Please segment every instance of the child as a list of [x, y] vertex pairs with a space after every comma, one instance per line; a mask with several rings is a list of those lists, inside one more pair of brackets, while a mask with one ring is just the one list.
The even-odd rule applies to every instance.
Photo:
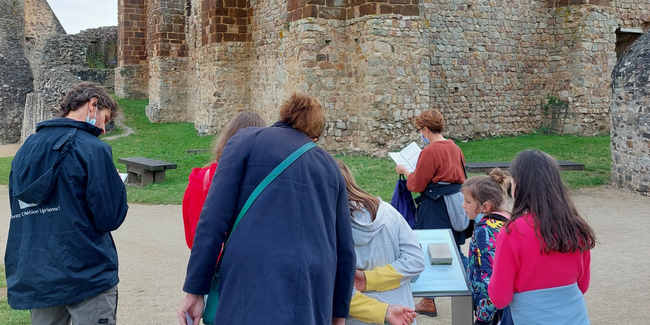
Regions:
[[211, 163], [202, 168], [193, 168], [189, 176], [189, 181], [183, 198], [182, 207], [183, 218], [186, 242], [190, 250], [193, 245], [193, 241], [200, 214], [217, 167], [217, 163], [229, 139], [241, 129], [247, 127], [265, 127], [266, 125], [263, 119], [258, 114], [251, 112], [245, 111], [239, 113], [232, 118], [224, 128], [214, 144], [213, 152], [214, 156]]
[[336, 159], [346, 184], [351, 213], [352, 233], [355, 245], [356, 259], [355, 292], [350, 305], [350, 317], [346, 320], [346, 324], [379, 324], [408, 325], [414, 322], [415, 312], [410, 283], [410, 279], [420, 274], [424, 269], [424, 256], [413, 231], [398, 211], [389, 204], [365, 192], [357, 186], [349, 169], [341, 160]]
[[561, 179], [559, 169], [554, 159], [544, 152], [527, 150], [522, 152], [512, 161], [510, 169], [513, 178], [512, 193], [514, 200], [512, 217], [507, 223], [497, 239], [493, 273], [488, 288], [489, 296], [496, 308], [505, 308], [502, 323], [509, 320], [517, 324], [567, 324], [575, 325], [590, 324], [583, 295], [588, 289], [590, 277], [590, 249], [594, 248], [596, 240], [594, 231], [578, 213]]
[[503, 203], [506, 190], [511, 181], [510, 177], [506, 175], [498, 168], [491, 171], [489, 175], [471, 177], [464, 182], [462, 189], [464, 200], [463, 207], [470, 220], [475, 220], [476, 224], [469, 246], [469, 263], [467, 269], [468, 281], [472, 290], [476, 321], [475, 325], [496, 325], [500, 317], [500, 313], [490, 300], [487, 290], [492, 272], [495, 249], [495, 243], [500, 230], [508, 219], [509, 215], [500, 208]]

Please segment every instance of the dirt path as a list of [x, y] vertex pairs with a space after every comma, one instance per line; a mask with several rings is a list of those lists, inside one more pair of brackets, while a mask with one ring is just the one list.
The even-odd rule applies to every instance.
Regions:
[[[642, 253], [650, 244], [650, 237], [645, 234], [650, 228], [650, 198], [605, 187], [591, 189], [584, 189], [574, 192], [574, 201], [597, 232], [598, 243], [592, 254], [592, 272], [590, 289], [585, 296], [593, 325], [618, 324], [645, 324], [648, 303], [646, 297], [650, 289], [650, 277], [643, 272], [650, 267], [650, 261]], [[131, 204], [127, 219], [120, 229], [113, 233], [120, 260], [120, 272], [118, 320], [120, 324], [177, 324], [175, 312], [184, 295], [181, 290], [189, 253], [184, 241], [180, 206], [156, 206]], [[8, 206], [7, 186], [0, 186], [0, 254], [4, 256], [10, 214]], [[451, 324], [450, 298], [436, 298], [440, 316], [433, 318], [418, 316], [419, 325], [442, 324]]]
[[20, 147], [21, 145], [19, 142], [18, 144], [14, 144], [0, 145], [0, 157], [13, 157]]

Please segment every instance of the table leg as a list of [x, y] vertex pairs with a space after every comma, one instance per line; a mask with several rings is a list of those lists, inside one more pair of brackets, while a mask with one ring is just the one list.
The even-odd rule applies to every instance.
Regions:
[[143, 187], [153, 182], [154, 178], [153, 172], [149, 171], [144, 171], [141, 175], [141, 186], [143, 186]]
[[452, 321], [452, 325], [473, 325], [472, 302], [472, 296], [451, 296]]
[[161, 183], [165, 181], [165, 172], [164, 170], [162, 171], [158, 171], [154, 172], [153, 181], [155, 183]]

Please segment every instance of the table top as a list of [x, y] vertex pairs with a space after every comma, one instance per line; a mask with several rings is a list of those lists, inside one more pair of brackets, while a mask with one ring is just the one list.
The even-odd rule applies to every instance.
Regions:
[[169, 169], [176, 169], [178, 165], [171, 163], [167, 162], [143, 157], [130, 157], [126, 158], [118, 158], [118, 163], [122, 163], [128, 165], [135, 165], [143, 168], [147, 170], [155, 171], [159, 171]]

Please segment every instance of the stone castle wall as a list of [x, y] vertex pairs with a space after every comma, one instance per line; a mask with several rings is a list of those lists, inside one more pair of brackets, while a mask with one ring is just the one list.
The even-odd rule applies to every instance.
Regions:
[[647, 33], [637, 40], [616, 65], [612, 76], [611, 127], [612, 183], [615, 187], [627, 189], [645, 195], [650, 194], [650, 58], [650, 34]]
[[25, 25], [24, 14], [25, 6], [23, 0], [0, 0], [0, 144], [14, 143], [20, 141], [20, 128], [15, 126], [22, 124], [24, 103], [27, 94], [33, 90], [33, 80], [28, 60], [23, 51], [25, 40]]
[[102, 84], [109, 92], [113, 92], [115, 87], [114, 80], [115, 73], [113, 68], [117, 62], [116, 42], [117, 38], [117, 27], [103, 27], [94, 29], [88, 29], [72, 35], [62, 34], [51, 35], [46, 39], [42, 41], [41, 49], [33, 59], [38, 70], [38, 78], [34, 79], [34, 92], [27, 95], [23, 106], [25, 118], [22, 122], [21, 139], [24, 140], [35, 132], [36, 124], [42, 121], [58, 117], [60, 104], [73, 85], [82, 81], [90, 81]]
[[[271, 123], [276, 119], [279, 106], [292, 92], [308, 93], [319, 98], [326, 110], [328, 122], [322, 142], [328, 149], [346, 151], [381, 152], [398, 148], [418, 136], [411, 120], [424, 109], [439, 108], [447, 120], [447, 137], [469, 138], [528, 133], [542, 126], [552, 125], [554, 130], [564, 134], [596, 134], [609, 130], [610, 75], [616, 60], [617, 29], [631, 27], [646, 31], [650, 20], [650, 3], [639, 0], [551, 0], [547, 1], [389, 0], [120, 0], [121, 13], [133, 5], [146, 12], [148, 48], [146, 79], [150, 104], [146, 112], [152, 121], [193, 121], [200, 133], [217, 133], [238, 110], [254, 110]], [[141, 11], [137, 16], [120, 16], [120, 29], [141, 24], [143, 19]], [[549, 95], [568, 103], [563, 109], [550, 111], [544, 108]], [[125, 53], [119, 70], [130, 67]], [[165, 31], [158, 39], [150, 33]], [[145, 66], [142, 56], [137, 64]]]
[[30, 62], [31, 69], [35, 80], [38, 80], [40, 74], [44, 67], [40, 60], [41, 54], [48, 38], [55, 35], [66, 35], [65, 31], [46, 0], [25, 0], [25, 53]]

